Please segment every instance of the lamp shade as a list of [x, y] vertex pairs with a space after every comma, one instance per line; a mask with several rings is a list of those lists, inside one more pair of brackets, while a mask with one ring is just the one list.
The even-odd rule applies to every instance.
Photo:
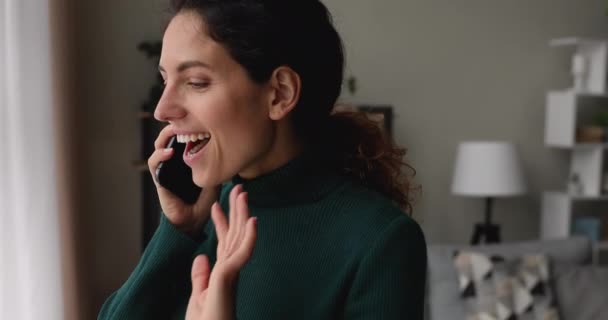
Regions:
[[516, 147], [512, 143], [504, 142], [464, 142], [459, 145], [456, 158], [452, 187], [452, 192], [457, 195], [477, 197], [503, 197], [519, 195], [526, 192], [526, 187], [523, 176], [519, 156]]

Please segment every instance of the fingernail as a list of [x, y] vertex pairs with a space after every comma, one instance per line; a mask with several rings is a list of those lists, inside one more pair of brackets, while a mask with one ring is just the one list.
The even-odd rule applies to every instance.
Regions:
[[163, 151], [164, 154], [169, 154], [174, 150], [171, 148], [165, 148]]

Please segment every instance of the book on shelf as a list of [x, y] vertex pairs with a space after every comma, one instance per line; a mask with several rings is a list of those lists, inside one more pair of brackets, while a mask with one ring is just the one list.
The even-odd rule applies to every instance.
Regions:
[[588, 237], [592, 242], [596, 243], [600, 241], [601, 222], [599, 218], [593, 217], [580, 217], [575, 219], [572, 228], [572, 235], [578, 235]]

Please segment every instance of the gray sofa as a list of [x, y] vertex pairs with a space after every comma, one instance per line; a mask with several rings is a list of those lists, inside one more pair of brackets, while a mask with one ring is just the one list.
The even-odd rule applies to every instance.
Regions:
[[499, 255], [508, 259], [531, 253], [544, 253], [551, 258], [553, 284], [560, 314], [561, 320], [608, 320], [608, 269], [592, 265], [592, 244], [585, 238], [571, 238], [559, 240], [540, 241], [481, 246], [476, 247], [448, 245], [431, 245], [428, 249], [428, 266], [427, 319], [434, 320], [465, 320], [465, 313], [458, 289], [458, 277], [452, 261], [455, 250], [466, 250]]

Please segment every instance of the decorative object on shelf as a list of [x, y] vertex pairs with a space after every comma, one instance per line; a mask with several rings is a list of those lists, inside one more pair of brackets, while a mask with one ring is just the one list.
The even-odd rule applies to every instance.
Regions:
[[576, 137], [576, 143], [601, 143], [605, 141], [605, 128], [600, 126], [592, 125], [580, 126], [582, 127], [577, 128]]
[[452, 193], [463, 196], [485, 198], [485, 222], [476, 224], [472, 238], [472, 244], [500, 242], [500, 227], [492, 222], [492, 208], [494, 198], [522, 195], [526, 192], [526, 186], [518, 153], [514, 144], [507, 142], [464, 142], [459, 145], [455, 165], [452, 187]]
[[608, 41], [605, 40], [570, 37], [551, 40], [550, 45], [554, 47], [575, 46], [575, 52], [572, 58], [571, 72], [574, 78], [572, 91], [584, 93], [604, 94], [606, 91], [606, 69], [608, 54]]
[[572, 63], [571, 72], [573, 77], [574, 83], [573, 89], [578, 92], [582, 92], [586, 90], [587, 69], [585, 57], [579, 53], [575, 53], [572, 58]]
[[581, 182], [579, 174], [575, 172], [572, 172], [570, 176], [567, 187], [568, 191], [569, 194], [573, 196], [582, 196], [584, 193], [583, 186]]
[[578, 217], [577, 219], [576, 217], [572, 226], [572, 234], [577, 235], [584, 236], [588, 238], [594, 243], [600, 242], [600, 229], [601, 225], [599, 219], [594, 217]]
[[576, 137], [576, 143], [602, 143], [607, 141], [608, 135], [608, 112], [603, 111], [595, 114], [593, 118], [592, 124], [586, 125], [581, 125], [577, 128]]
[[357, 78], [354, 76], [349, 76], [346, 82], [348, 91], [349, 91], [350, 95], [354, 96], [356, 93], [358, 89], [358, 87]]

